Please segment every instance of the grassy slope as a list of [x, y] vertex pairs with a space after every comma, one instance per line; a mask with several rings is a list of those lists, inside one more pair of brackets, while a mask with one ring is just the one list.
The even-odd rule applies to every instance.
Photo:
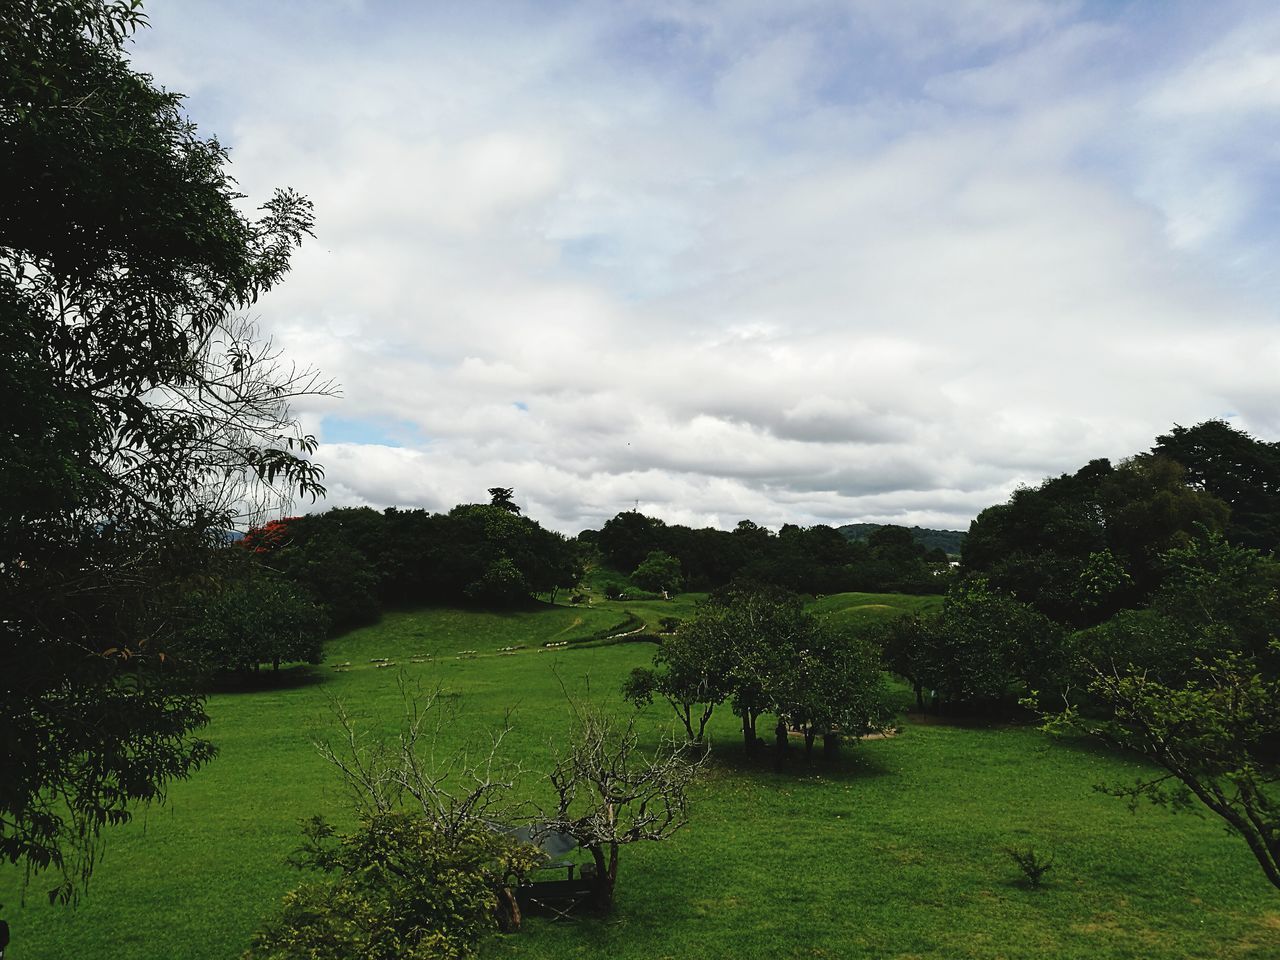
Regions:
[[[742, 766], [732, 717], [722, 710], [713, 721], [717, 759], [695, 805], [692, 823], [669, 843], [624, 852], [618, 915], [606, 921], [561, 926], [534, 920], [525, 935], [493, 941], [489, 957], [923, 957], [935, 958], [1280, 957], [1280, 903], [1239, 840], [1225, 835], [1216, 822], [1145, 809], [1136, 816], [1089, 788], [1100, 779], [1133, 777], [1135, 768], [1103, 753], [1050, 741], [1033, 730], [909, 724], [898, 738], [857, 745], [835, 769], [798, 769], [783, 776]], [[350, 671], [316, 670], [317, 682], [287, 689], [213, 696], [211, 735], [223, 752], [209, 768], [173, 790], [170, 804], [115, 832], [87, 899], [76, 912], [44, 907], [34, 886], [26, 909], [17, 909], [16, 877], [0, 873], [0, 901], [15, 932], [11, 960], [109, 955], [120, 958], [220, 958], [238, 955], [259, 919], [300, 876], [282, 864], [298, 837], [297, 820], [318, 811], [341, 819], [346, 805], [332, 774], [315, 755], [309, 738], [328, 727], [327, 702], [334, 696], [366, 714], [395, 718], [398, 673], [463, 693], [459, 736], [496, 720], [513, 704], [519, 724], [510, 744], [532, 770], [543, 769], [567, 723], [561, 683], [613, 701], [620, 678], [653, 655], [651, 644], [544, 650], [540, 644], [583, 636], [620, 621], [624, 605], [644, 617], [668, 615], [677, 605], [607, 604], [502, 616], [436, 610], [397, 614], [331, 644], [328, 661], [353, 663]], [[1043, 892], [1023, 890], [999, 848], [1031, 841], [1056, 850], [1058, 861]], [[845, 596], [819, 600], [828, 613], [918, 605], [924, 598]], [[394, 657], [400, 667], [380, 670], [367, 662], [372, 657]], [[655, 707], [649, 715], [655, 733], [668, 719]], [[506, 656], [496, 650], [520, 643], [528, 649]]]

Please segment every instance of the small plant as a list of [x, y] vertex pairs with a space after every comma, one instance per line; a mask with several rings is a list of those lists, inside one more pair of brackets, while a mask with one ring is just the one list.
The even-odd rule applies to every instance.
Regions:
[[1054, 861], [1052, 856], [1045, 857], [1038, 853], [1033, 846], [1028, 845], [1024, 848], [1012, 847], [1006, 847], [1005, 852], [1022, 870], [1028, 886], [1033, 889], [1041, 888], [1044, 875], [1052, 866]]

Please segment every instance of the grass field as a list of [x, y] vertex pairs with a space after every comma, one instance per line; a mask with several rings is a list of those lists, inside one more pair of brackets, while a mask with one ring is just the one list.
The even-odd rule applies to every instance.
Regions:
[[[617, 913], [608, 920], [559, 925], [532, 919], [520, 935], [496, 939], [485, 949], [490, 958], [1029, 958], [1280, 958], [1280, 900], [1240, 842], [1213, 821], [1147, 808], [1132, 816], [1123, 804], [1090, 789], [1100, 779], [1132, 779], [1138, 768], [1086, 745], [1053, 741], [1031, 728], [904, 722], [900, 735], [847, 748], [836, 766], [796, 766], [782, 775], [743, 762], [734, 719], [723, 707], [712, 722], [716, 757], [698, 790], [690, 824], [668, 843], [624, 850]], [[284, 860], [299, 839], [298, 820], [315, 813], [347, 819], [344, 793], [310, 742], [333, 726], [328, 707], [334, 698], [390, 731], [397, 715], [399, 674], [458, 693], [457, 737], [480, 731], [513, 705], [517, 727], [508, 743], [531, 771], [545, 770], [568, 726], [562, 685], [623, 710], [617, 687], [630, 668], [650, 661], [651, 643], [544, 647], [591, 636], [624, 620], [624, 607], [647, 621], [688, 612], [693, 597], [672, 602], [607, 603], [498, 616], [440, 609], [397, 613], [330, 643], [325, 667], [291, 673], [289, 687], [212, 695], [210, 735], [222, 752], [209, 767], [172, 790], [170, 803], [115, 831], [86, 898], [76, 910], [45, 906], [37, 879], [21, 908], [17, 873], [0, 873], [0, 901], [15, 938], [5, 960], [110, 957], [122, 960], [199, 960], [239, 956], [259, 920], [300, 877]], [[842, 619], [889, 615], [930, 601], [910, 597], [843, 595], [817, 600], [817, 609]], [[1002, 847], [1031, 842], [1057, 856], [1044, 890], [1026, 890]], [[670, 718], [657, 705], [645, 715], [654, 737]]]

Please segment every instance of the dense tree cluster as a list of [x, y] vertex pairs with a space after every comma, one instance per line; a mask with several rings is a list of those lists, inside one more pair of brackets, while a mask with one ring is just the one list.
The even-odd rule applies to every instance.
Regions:
[[888, 722], [887, 707], [877, 650], [861, 638], [843, 634], [805, 610], [799, 597], [775, 588], [737, 582], [712, 594], [672, 635], [663, 638], [652, 668], [636, 668], [623, 686], [626, 697], [640, 705], [661, 697], [672, 706], [690, 740], [700, 741], [716, 706], [728, 701], [740, 719], [747, 753], [757, 753], [760, 742], [756, 728], [760, 716], [773, 715], [777, 720], [775, 735], [779, 764], [787, 748], [789, 728], [802, 732], [808, 756], [816, 737], [822, 736], [828, 755], [839, 738], [856, 739]]
[[1280, 549], [1280, 445], [1256, 439], [1222, 421], [1209, 421], [1190, 428], [1178, 427], [1158, 438], [1152, 450], [1117, 465], [1097, 459], [1075, 473], [1047, 480], [1035, 488], [1019, 489], [1007, 503], [985, 509], [972, 524], [962, 552], [962, 571], [984, 575], [994, 586], [1032, 604], [1055, 620], [1080, 625], [1102, 622], [1120, 610], [1144, 605], [1162, 583], [1161, 553], [1189, 542], [1200, 528], [1223, 532], [1230, 542], [1268, 552]]
[[1265, 552], [1272, 552], [1280, 548], [1280, 443], [1262, 441], [1220, 420], [1210, 420], [1189, 428], [1176, 426], [1167, 434], [1158, 437], [1151, 453], [1176, 461], [1185, 468], [1187, 482], [1224, 502], [1231, 509], [1225, 532], [1229, 541]]
[[984, 509], [972, 524], [962, 552], [962, 572], [983, 575], [995, 589], [1011, 593], [1055, 620], [1079, 625], [1100, 622], [1121, 609], [1142, 604], [1160, 582], [1159, 556], [1163, 551], [1187, 541], [1199, 527], [1222, 530], [1230, 511], [1220, 499], [1189, 484], [1186, 468], [1166, 457], [1142, 454], [1115, 467], [1105, 459], [1093, 461], [1075, 473], [1048, 480], [1037, 487], [1017, 490], [1007, 503]]
[[918, 708], [969, 712], [1007, 709], [1029, 690], [1057, 686], [1070, 661], [1066, 631], [1033, 608], [1009, 596], [994, 592], [985, 580], [973, 578], [956, 585], [947, 595], [940, 613], [905, 617], [873, 626], [868, 637], [880, 645], [886, 666], [912, 683]]
[[519, 606], [538, 594], [553, 600], [558, 590], [574, 586], [582, 575], [577, 546], [502, 502], [483, 504], [463, 504], [439, 515], [423, 510], [340, 508], [276, 522], [251, 531], [240, 544], [266, 567], [307, 590], [326, 607], [336, 630], [374, 621], [383, 607], [432, 602], [464, 603], [491, 608]]
[[630, 575], [638, 587], [651, 581], [649, 559], [655, 554], [676, 558], [681, 580], [688, 589], [706, 590], [724, 586], [738, 578], [767, 583], [800, 593], [822, 594], [853, 590], [922, 593], [938, 592], [945, 579], [947, 556], [940, 551], [926, 551], [905, 527], [881, 526], [864, 541], [851, 541], [833, 527], [785, 525], [776, 533], [745, 519], [732, 531], [693, 529], [631, 511], [618, 514], [597, 531], [583, 531], [578, 540], [598, 547], [603, 564], [622, 575]]
[[209, 579], [186, 592], [177, 605], [175, 618], [181, 624], [172, 646], [176, 653], [202, 672], [255, 670], [263, 663], [271, 663], [274, 669], [287, 662], [319, 663], [322, 657], [322, 642], [329, 626], [324, 608], [306, 591], [285, 578], [233, 554], [224, 558], [222, 575]]
[[935, 690], [944, 704], [965, 708], [1008, 702], [1021, 693], [1050, 711], [1050, 728], [1083, 731], [1159, 765], [1161, 774], [1107, 789], [1136, 803], [1142, 797], [1176, 808], [1195, 804], [1213, 812], [1244, 839], [1270, 881], [1280, 887], [1280, 811], [1274, 790], [1280, 781], [1280, 650], [1275, 623], [1280, 622], [1280, 567], [1273, 553], [1280, 544], [1280, 449], [1218, 420], [1161, 435], [1152, 450], [1115, 466], [1104, 459], [1015, 494], [1007, 503], [984, 510], [972, 525], [963, 550], [964, 581], [948, 595], [941, 614], [886, 624], [880, 636], [888, 665], [922, 690]]

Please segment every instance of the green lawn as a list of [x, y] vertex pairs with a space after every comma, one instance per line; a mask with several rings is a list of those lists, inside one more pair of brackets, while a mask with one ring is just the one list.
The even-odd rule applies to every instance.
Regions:
[[[834, 768], [797, 766], [784, 775], [743, 763], [734, 718], [723, 709], [714, 717], [715, 760], [698, 791], [690, 824], [670, 842], [624, 851], [617, 914], [606, 921], [559, 924], [531, 920], [523, 934], [492, 941], [487, 957], [751, 958], [1105, 958], [1280, 957], [1280, 902], [1243, 845], [1213, 821], [1146, 808], [1136, 814], [1090, 788], [1101, 779], [1133, 779], [1136, 767], [1085, 745], [1056, 742], [1029, 728], [905, 723], [901, 735], [848, 748]], [[5, 960], [108, 956], [122, 960], [236, 957], [260, 918], [300, 877], [283, 862], [298, 840], [298, 820], [318, 811], [342, 821], [347, 807], [339, 783], [311, 747], [311, 737], [330, 729], [329, 704], [335, 698], [393, 728], [400, 675], [460, 693], [456, 736], [478, 733], [513, 706], [518, 727], [508, 743], [530, 771], [544, 770], [568, 726], [561, 684], [623, 710], [617, 686], [632, 667], [649, 662], [655, 647], [647, 643], [545, 648], [544, 644], [585, 637], [621, 622], [625, 608], [645, 619], [688, 614], [689, 598], [671, 602], [607, 603], [498, 616], [442, 609], [397, 613], [331, 643], [325, 667], [296, 673], [292, 687], [211, 696], [209, 734], [222, 751], [212, 765], [172, 791], [170, 803], [115, 831], [86, 898], [76, 910], [44, 906], [38, 879], [20, 908], [17, 873], [0, 873], [0, 898], [15, 938]], [[1031, 892], [1016, 884], [1017, 869], [1000, 850], [1010, 843], [1035, 843], [1057, 855], [1045, 889]], [[817, 600], [819, 610], [839, 617], [920, 607], [926, 598], [842, 594]], [[656, 705], [645, 715], [654, 736], [670, 718]], [[397, 665], [381, 669], [368, 661], [386, 657]]]

